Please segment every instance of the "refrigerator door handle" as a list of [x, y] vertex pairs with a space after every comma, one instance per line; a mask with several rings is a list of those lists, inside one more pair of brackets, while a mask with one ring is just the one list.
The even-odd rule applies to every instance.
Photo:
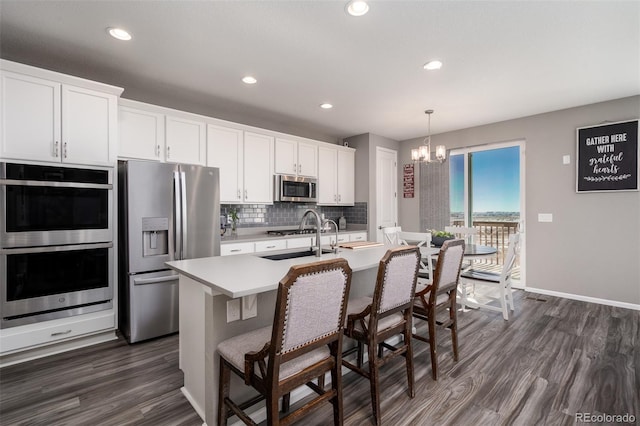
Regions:
[[175, 171], [174, 174], [174, 194], [173, 198], [174, 220], [174, 260], [178, 260], [182, 259], [182, 231], [181, 227], [182, 221], [182, 210], [180, 205], [182, 198], [180, 192], [180, 177], [179, 172]]
[[166, 276], [154, 278], [134, 278], [133, 282], [135, 286], [136, 285], [143, 285], [148, 284], [168, 282], [173, 281], [177, 281], [179, 277], [178, 275], [168, 275], [170, 276]]
[[186, 175], [184, 171], [180, 171], [181, 177], [181, 201], [182, 219], [181, 234], [182, 238], [181, 245], [181, 259], [186, 258], [188, 254], [186, 253], [187, 249], [187, 238], [188, 234], [187, 229], [187, 218], [188, 218], [186, 194]]

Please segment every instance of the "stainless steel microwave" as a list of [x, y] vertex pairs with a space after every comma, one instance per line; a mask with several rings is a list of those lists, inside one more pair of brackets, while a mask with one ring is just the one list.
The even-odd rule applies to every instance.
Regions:
[[285, 175], [275, 175], [275, 201], [288, 202], [317, 202], [317, 181], [315, 178], [301, 177]]

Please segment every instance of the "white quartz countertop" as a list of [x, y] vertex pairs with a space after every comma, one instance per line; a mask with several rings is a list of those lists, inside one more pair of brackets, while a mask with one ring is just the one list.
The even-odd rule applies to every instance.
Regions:
[[266, 255], [285, 252], [294, 252], [300, 249], [294, 249], [256, 254], [211, 257], [167, 262], [166, 264], [172, 269], [211, 288], [215, 292], [234, 298], [250, 295], [277, 289], [279, 281], [285, 276], [291, 266], [298, 264], [310, 263], [322, 259], [345, 258], [354, 272], [378, 266], [380, 260], [390, 246], [378, 246], [354, 250], [341, 248], [337, 254], [326, 253], [320, 258], [312, 256], [283, 260], [271, 260], [260, 257]]

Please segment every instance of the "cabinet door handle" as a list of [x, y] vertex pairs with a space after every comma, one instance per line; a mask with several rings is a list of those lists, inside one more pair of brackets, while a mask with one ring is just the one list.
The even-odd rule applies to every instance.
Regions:
[[302, 165], [298, 164], [298, 173], [301, 173], [301, 166]]
[[338, 198], [338, 202], [342, 201], [341, 200], [341, 196], [339, 193]]
[[167, 146], [167, 159], [171, 158], [170, 157], [170, 146]]
[[246, 188], [244, 191], [244, 197], [246, 201], [248, 198], [248, 192]]
[[241, 199], [241, 192], [239, 188], [237, 191], [237, 198], [240, 199]]
[[65, 335], [70, 334], [72, 330], [70, 329], [69, 329], [65, 331], [51, 333], [52, 338], [53, 337]]
[[334, 194], [334, 201], [337, 202], [337, 194]]
[[294, 174], [297, 170], [297, 165], [295, 162], [293, 165], [293, 168]]
[[63, 154], [64, 158], [67, 158], [68, 156], [67, 142], [64, 142], [63, 147]]
[[161, 153], [160, 148], [161, 150], [159, 143], [157, 146], [156, 153], [156, 157], [160, 157], [160, 151]]
[[59, 155], [59, 141], [55, 141], [54, 146], [54, 157], [58, 157]]

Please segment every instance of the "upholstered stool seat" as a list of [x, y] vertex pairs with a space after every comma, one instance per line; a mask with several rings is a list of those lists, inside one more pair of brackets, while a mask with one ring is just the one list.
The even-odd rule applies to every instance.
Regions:
[[[377, 330], [380, 331], [396, 326], [404, 321], [403, 313], [397, 312], [388, 316], [378, 319], [378, 326]], [[365, 296], [361, 298], [349, 301], [347, 308], [347, 315], [358, 313], [364, 310], [368, 306], [372, 304], [372, 297]], [[360, 322], [354, 322], [354, 330], [359, 331], [363, 331], [362, 326]], [[365, 324], [369, 324], [369, 316], [367, 315], [364, 319]], [[345, 318], [345, 327], [347, 322]]]
[[[268, 326], [260, 329], [256, 330], [233, 337], [222, 342], [218, 346], [218, 350], [219, 354], [240, 371], [244, 372], [245, 368], [245, 354], [251, 352], [259, 352], [265, 345], [271, 341], [272, 331], [272, 327]], [[281, 381], [292, 376], [298, 372], [323, 360], [331, 356], [330, 352], [327, 346], [323, 346], [280, 365], [279, 380]], [[268, 355], [264, 360], [268, 364]]]

